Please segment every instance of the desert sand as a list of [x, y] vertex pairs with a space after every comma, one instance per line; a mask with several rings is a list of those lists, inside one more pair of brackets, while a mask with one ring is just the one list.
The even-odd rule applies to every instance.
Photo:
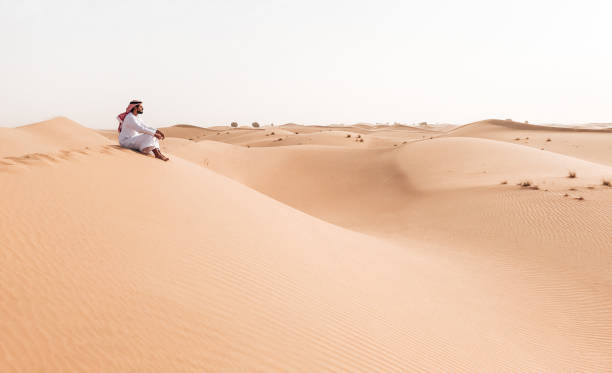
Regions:
[[116, 131], [94, 130], [62, 117], [22, 127], [0, 129], [0, 330], [0, 372], [397, 372], [612, 371], [612, 160], [612, 130], [603, 128], [569, 128], [490, 120], [454, 127], [371, 126], [366, 124], [325, 126], [201, 127], [181, 124], [160, 129], [168, 136], [161, 144], [172, 160], [165, 162], [117, 146]]

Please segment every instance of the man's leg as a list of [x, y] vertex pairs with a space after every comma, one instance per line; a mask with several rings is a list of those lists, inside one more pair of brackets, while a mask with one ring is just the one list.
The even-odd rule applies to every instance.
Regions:
[[156, 158], [160, 159], [164, 161], [168, 161], [169, 159], [168, 157], [164, 156], [161, 152], [159, 148], [156, 148], [152, 150]]
[[144, 154], [148, 154], [154, 149], [156, 148], [153, 146], [149, 146], [151, 147], [147, 147], [141, 150], [143, 151], [140, 151]]

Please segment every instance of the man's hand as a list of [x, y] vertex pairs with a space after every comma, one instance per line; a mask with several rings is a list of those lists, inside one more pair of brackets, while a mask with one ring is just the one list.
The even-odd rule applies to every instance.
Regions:
[[154, 136], [159, 139], [161, 140], [165, 139], [165, 135], [161, 132], [162, 131], [156, 130], [156, 132]]

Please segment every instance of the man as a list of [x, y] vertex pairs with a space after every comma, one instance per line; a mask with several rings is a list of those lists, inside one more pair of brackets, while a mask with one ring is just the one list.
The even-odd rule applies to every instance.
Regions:
[[164, 134], [160, 131], [150, 127], [146, 126], [142, 120], [138, 116], [143, 113], [143, 106], [141, 101], [133, 100], [127, 107], [125, 112], [118, 115], [119, 125], [118, 129], [119, 133], [119, 144], [123, 147], [140, 151], [145, 154], [153, 153], [155, 157], [164, 161], [168, 161], [170, 159], [161, 153], [158, 140], [161, 140], [165, 138]]

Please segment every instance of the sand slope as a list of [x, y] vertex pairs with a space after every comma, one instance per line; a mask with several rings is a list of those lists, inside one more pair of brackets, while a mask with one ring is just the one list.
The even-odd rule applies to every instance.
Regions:
[[[60, 119], [33, 132], [44, 146], [39, 150], [18, 145], [0, 157], [0, 193], [11, 198], [2, 199], [0, 266], [0, 371], [354, 371], [607, 371], [612, 369], [612, 286], [606, 228], [610, 226], [610, 190], [583, 186], [611, 169], [604, 165], [522, 146], [483, 139], [441, 138], [385, 147], [321, 146], [243, 147], [222, 142], [168, 138], [162, 146], [173, 155], [168, 164], [118, 147], [97, 132], [83, 128], [76, 132], [68, 120]], [[499, 185], [500, 177], [516, 180], [528, 176], [564, 191], [572, 182], [590, 194], [585, 202], [542, 190], [524, 190], [514, 185]], [[31, 145], [21, 128], [0, 132], [0, 142]], [[567, 164], [579, 170], [580, 179], [564, 179]], [[20, 154], [45, 153], [23, 162]]]
[[612, 152], [609, 147], [612, 142], [612, 129], [604, 129], [582, 128], [583, 129], [534, 125], [502, 120], [487, 120], [462, 126], [449, 132], [446, 136], [478, 137], [516, 143], [563, 154], [574, 156], [583, 159], [608, 165], [612, 165]]

